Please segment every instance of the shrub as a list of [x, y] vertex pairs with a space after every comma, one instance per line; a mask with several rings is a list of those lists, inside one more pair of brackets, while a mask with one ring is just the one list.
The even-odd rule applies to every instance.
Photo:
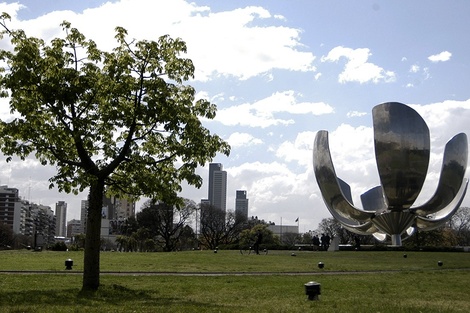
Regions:
[[53, 246], [52, 244], [51, 250], [54, 251], [67, 251], [67, 245], [63, 242], [56, 242]]

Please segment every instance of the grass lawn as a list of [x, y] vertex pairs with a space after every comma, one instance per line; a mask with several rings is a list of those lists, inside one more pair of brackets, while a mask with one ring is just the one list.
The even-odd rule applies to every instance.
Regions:
[[[407, 257], [401, 252], [295, 252], [296, 256], [290, 251], [273, 251], [266, 255], [242, 255], [236, 251], [199, 251], [168, 253], [129, 253], [105, 252], [101, 254], [101, 286], [98, 292], [91, 294], [80, 293], [83, 252], [62, 252], [0, 251], [0, 271], [26, 270], [47, 271], [52, 273], [0, 273], [0, 312], [305, 312], [309, 311], [322, 312], [470, 312], [470, 300], [468, 289], [470, 278], [470, 253], [406, 252]], [[322, 293], [319, 301], [307, 301], [303, 285], [309, 281], [321, 283]], [[69, 258], [74, 260], [73, 271], [65, 271], [64, 261]], [[225, 273], [217, 276], [199, 276], [193, 275], [210, 272]], [[320, 270], [317, 265], [321, 260], [326, 266]], [[147, 275], [146, 272], [159, 272], [159, 275]], [[185, 273], [179, 276], [169, 275], [175, 272]], [[442, 261], [444, 266], [438, 266], [437, 261]], [[115, 276], [109, 272], [122, 272]]]

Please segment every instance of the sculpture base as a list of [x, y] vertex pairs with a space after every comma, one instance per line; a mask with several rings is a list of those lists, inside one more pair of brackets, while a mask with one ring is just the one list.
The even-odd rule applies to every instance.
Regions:
[[392, 242], [392, 246], [394, 246], [401, 247], [402, 245], [401, 234], [392, 234], [391, 236]]

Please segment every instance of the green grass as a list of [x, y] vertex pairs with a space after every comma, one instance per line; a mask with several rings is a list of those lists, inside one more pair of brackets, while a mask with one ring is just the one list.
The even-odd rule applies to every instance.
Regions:
[[[53, 274], [5, 273], [0, 275], [0, 312], [305, 312], [309, 311], [324, 312], [470, 312], [470, 298], [468, 294], [468, 282], [470, 278], [470, 253], [451, 253], [407, 252], [407, 258], [403, 258], [403, 252], [295, 252], [296, 256], [291, 256], [291, 251], [273, 251], [266, 255], [241, 255], [236, 251], [220, 251], [216, 254], [211, 251], [200, 251], [169, 253], [116, 253], [106, 252], [101, 254], [101, 286], [99, 292], [86, 294], [80, 293], [83, 252], [60, 252], [2, 251], [0, 255], [0, 271], [19, 270], [53, 271]], [[184, 273], [223, 272], [228, 274], [221, 276], [201, 276], [145, 275], [137, 273], [114, 275], [105, 272], [177, 272]], [[310, 280], [320, 282], [322, 290], [320, 301], [307, 301], [303, 285]], [[74, 259], [74, 270], [65, 272], [64, 260], [69, 258]], [[322, 271], [316, 266], [321, 261], [326, 265]], [[268, 275], [255, 275], [262, 272], [273, 273]], [[445, 264], [441, 267], [436, 264], [439, 260]], [[290, 275], [286, 273], [301, 273], [301, 275]], [[240, 272], [250, 274], [241, 276]]]
[[[470, 268], [470, 253], [432, 252], [406, 252], [407, 258], [403, 258], [404, 252], [337, 252], [333, 253], [327, 252], [295, 251], [295, 257], [291, 256], [292, 251], [271, 251], [266, 255], [242, 255], [237, 251], [228, 251], [220, 250], [216, 253], [205, 251], [194, 251], [163, 253], [135, 253], [101, 252], [101, 271], [130, 272], [209, 272], [298, 272], [353, 271], [391, 270], [416, 270], [437, 269], [437, 261], [442, 261], [446, 269]], [[65, 260], [71, 258], [74, 262], [73, 271], [83, 271], [83, 252], [55, 252], [51, 251], [35, 252], [22, 250], [20, 251], [0, 251], [0, 271], [10, 270], [63, 271]], [[325, 268], [320, 271], [317, 266], [320, 261], [325, 264]]]

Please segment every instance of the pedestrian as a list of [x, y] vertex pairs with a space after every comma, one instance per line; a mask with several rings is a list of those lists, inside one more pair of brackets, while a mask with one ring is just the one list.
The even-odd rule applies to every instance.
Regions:
[[326, 245], [326, 238], [325, 234], [322, 234], [320, 238], [321, 240], [321, 250], [327, 250], [325, 249]]
[[355, 243], [355, 250], [360, 250], [360, 238], [357, 236], [354, 237]]
[[325, 250], [326, 252], [329, 248], [331, 239], [329, 235], [327, 233], [325, 236]]
[[312, 239], [313, 246], [313, 250], [316, 251], [320, 250], [319, 249], [320, 244], [320, 240], [318, 236], [316, 235], [314, 235]]
[[254, 249], [256, 254], [259, 254], [259, 245], [261, 244], [262, 240], [262, 234], [260, 230], [258, 230], [256, 235], [256, 239], [254, 245]]

